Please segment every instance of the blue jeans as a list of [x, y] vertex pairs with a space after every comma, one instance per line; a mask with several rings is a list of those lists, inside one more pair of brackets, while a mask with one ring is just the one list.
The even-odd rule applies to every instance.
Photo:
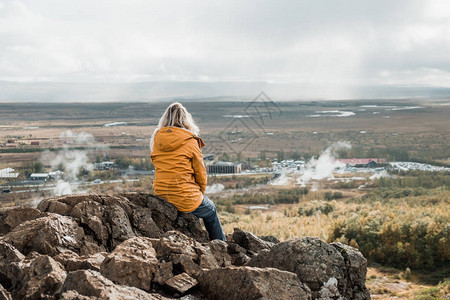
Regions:
[[214, 203], [205, 195], [202, 202], [198, 208], [191, 212], [195, 216], [203, 219], [206, 229], [209, 234], [210, 240], [218, 239], [224, 241], [226, 241], [225, 235], [222, 228]]

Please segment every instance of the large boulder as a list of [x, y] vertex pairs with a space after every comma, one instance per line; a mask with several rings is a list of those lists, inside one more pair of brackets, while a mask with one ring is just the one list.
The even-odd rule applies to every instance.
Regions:
[[210, 247], [208, 244], [202, 244], [193, 239], [188, 237], [180, 232], [176, 231], [170, 231], [165, 233], [163, 237], [159, 241], [155, 248], [159, 259], [173, 262], [174, 266], [175, 272], [180, 273], [185, 272], [195, 278], [201, 273], [202, 269], [213, 269], [219, 267], [219, 263], [223, 263], [223, 260], [219, 258], [219, 261], [214, 257]]
[[198, 278], [200, 289], [208, 299], [225, 300], [232, 299], [236, 300], [265, 299], [311, 299], [311, 293], [308, 287], [299, 280], [296, 274], [271, 268], [238, 267], [232, 266], [223, 268], [208, 270], [204, 271]]
[[50, 256], [44, 255], [37, 255], [37, 257], [32, 259], [26, 259], [22, 261], [12, 263], [13, 272], [12, 293], [14, 299], [57, 299], [57, 295], [61, 290], [63, 284], [66, 278], [66, 273], [62, 265], [54, 260]]
[[47, 255], [54, 256], [62, 252], [66, 249], [73, 251], [80, 254], [87, 254], [99, 252], [105, 249], [97, 247], [97, 244], [84, 235], [84, 230], [72, 218], [55, 214], [49, 214], [45, 217], [42, 217], [22, 223], [0, 239], [1, 240], [12, 245], [25, 255], [33, 251]]
[[317, 238], [309, 237], [303, 237], [289, 240], [276, 244], [269, 250], [264, 250], [250, 260], [246, 265], [250, 266], [263, 268], [270, 267], [295, 273], [302, 282], [308, 285], [313, 294], [313, 298], [318, 298], [320, 288], [332, 277], [337, 280], [337, 287], [342, 295], [352, 295], [353, 286], [347, 279], [346, 263], [340, 252], [334, 247]]
[[34, 208], [26, 207], [9, 207], [5, 208], [0, 208], [0, 236], [8, 233], [20, 224], [26, 221], [31, 220], [37, 218], [41, 215], [40, 211]]
[[[139, 208], [139, 211], [145, 212], [143, 219], [142, 217], [138, 218], [136, 217], [132, 219], [133, 226], [137, 227], [141, 226], [144, 227], [148, 226], [150, 231], [154, 224], [147, 225], [148, 216], [150, 212], [151, 219], [160, 230], [158, 235], [150, 236], [159, 238], [163, 236], [165, 232], [174, 230], [179, 231], [185, 235], [199, 242], [208, 242], [209, 240], [208, 233], [204, 230], [196, 217], [190, 213], [179, 212], [173, 205], [162, 198], [154, 195], [143, 193], [125, 193], [120, 195], [126, 198]], [[143, 232], [142, 235], [146, 236]]]
[[128, 300], [140, 299], [144, 300], [153, 299], [161, 299], [137, 288], [114, 284], [113, 282], [104, 277], [98, 272], [91, 270], [77, 270], [79, 271], [71, 272], [68, 274], [63, 286], [61, 298], [64, 299], [74, 299], [75, 296], [79, 299], [94, 299], [103, 300], [118, 299]]
[[100, 271], [101, 264], [105, 258], [109, 254], [105, 252], [100, 252], [89, 255], [85, 255], [79, 256], [75, 252], [71, 251], [66, 251], [61, 253], [54, 257], [54, 259], [62, 264], [68, 272], [83, 269], [88, 269], [96, 271]]
[[135, 193], [126, 193], [117, 197], [93, 194], [77, 195], [70, 195], [43, 200], [38, 206], [38, 209], [44, 212], [50, 212], [72, 217], [84, 228], [86, 235], [92, 236], [97, 243], [108, 251], [112, 251], [117, 245], [134, 236], [143, 236], [151, 238], [161, 238], [166, 231], [177, 230], [200, 242], [208, 242], [208, 233], [203, 230], [197, 218], [191, 214], [178, 212], [174, 206], [163, 199], [149, 194]]
[[4, 288], [9, 289], [12, 285], [12, 281], [16, 278], [12, 273], [13, 269], [12, 268], [12, 264], [24, 260], [26, 257], [10, 244], [0, 241], [0, 283]]
[[345, 262], [346, 268], [346, 274], [347, 286], [352, 287], [352, 290], [348, 289], [344, 295], [345, 297], [357, 300], [362, 299], [370, 299], [370, 291], [366, 288], [365, 283], [367, 271], [367, 261], [358, 249], [352, 247], [338, 242], [339, 243], [332, 243], [331, 246], [335, 247], [339, 251], [343, 257]]
[[147, 291], [151, 291], [152, 281], [162, 285], [168, 280], [173, 277], [172, 271], [173, 267], [172, 262], [159, 262], [156, 257], [156, 253], [152, 245], [152, 240], [144, 237], [133, 237], [122, 243], [112, 252], [106, 256], [100, 267], [101, 274], [107, 278], [118, 284], [126, 285], [136, 287]]

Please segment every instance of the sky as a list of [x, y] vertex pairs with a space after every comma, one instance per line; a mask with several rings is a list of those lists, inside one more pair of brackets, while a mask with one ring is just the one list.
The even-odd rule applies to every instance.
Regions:
[[321, 92], [347, 95], [353, 87], [373, 85], [450, 87], [450, 1], [381, 0], [375, 1], [361, 0], [271, 1], [257, 0], [197, 1], [103, 0], [95, 1], [75, 0], [42, 0], [38, 1], [0, 0], [0, 81], [26, 83], [120, 83], [159, 82], [197, 82], [204, 83], [227, 82], [239, 83], [260, 82], [271, 84], [297, 85]]

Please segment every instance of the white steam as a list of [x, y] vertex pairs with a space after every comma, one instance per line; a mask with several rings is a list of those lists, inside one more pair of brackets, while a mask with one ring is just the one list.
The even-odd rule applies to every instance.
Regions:
[[344, 149], [351, 149], [351, 144], [347, 142], [336, 142], [331, 145], [325, 150], [321, 153], [318, 159], [312, 158], [305, 166], [306, 168], [303, 173], [298, 179], [298, 183], [304, 186], [311, 180], [319, 180], [333, 177], [333, 172], [336, 168], [345, 166], [345, 164], [336, 160], [337, 152]]
[[[64, 171], [64, 180], [58, 180], [57, 184], [54, 190], [54, 194], [59, 196], [78, 192], [78, 189], [69, 183], [78, 180], [78, 177], [83, 170], [88, 171], [93, 170], [93, 164], [89, 162], [89, 152], [93, 149], [97, 150], [102, 149], [108, 149], [102, 144], [98, 144], [93, 135], [85, 132], [76, 133], [69, 130], [62, 133], [59, 137], [63, 142], [63, 149], [55, 153], [56, 152], [45, 151], [42, 157], [42, 161], [47, 165], [50, 165], [52, 170], [59, 170]], [[82, 147], [89, 148], [86, 150], [74, 150], [69, 148], [68, 144], [78, 147]]]
[[57, 169], [62, 165], [64, 169], [65, 178], [69, 180], [77, 180], [78, 176], [83, 169], [90, 171], [93, 169], [93, 164], [89, 162], [87, 151], [81, 150], [68, 150], [67, 148], [54, 155], [50, 154], [51, 159], [50, 164], [52, 169]]
[[76, 133], [75, 131], [75, 133], [70, 130], [67, 131], [60, 134], [60, 139], [71, 139], [77, 144], [94, 145], [95, 143], [95, 139], [92, 134], [84, 132]]
[[63, 180], [59, 180], [58, 179], [57, 184], [54, 190], [54, 194], [57, 196], [61, 196], [71, 194], [73, 193], [72, 190], [70, 183]]

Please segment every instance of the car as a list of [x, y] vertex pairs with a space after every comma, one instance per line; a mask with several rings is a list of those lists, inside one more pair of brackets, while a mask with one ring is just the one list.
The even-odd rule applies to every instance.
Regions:
[[97, 183], [101, 183], [101, 179], [96, 179], [95, 178], [94, 183], [99, 184]]
[[12, 191], [10, 189], [4, 188], [6, 189], [2, 189], [1, 193], [9, 193]]

